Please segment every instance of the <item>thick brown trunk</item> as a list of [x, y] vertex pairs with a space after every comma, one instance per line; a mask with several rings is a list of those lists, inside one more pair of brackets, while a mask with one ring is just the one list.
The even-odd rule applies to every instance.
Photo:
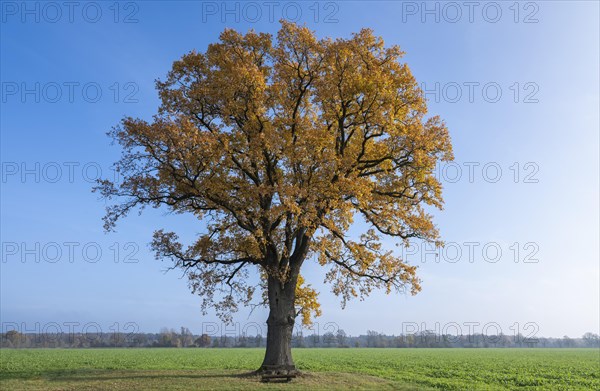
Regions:
[[264, 372], [276, 372], [280, 371], [297, 372], [292, 357], [291, 351], [293, 328], [295, 320], [295, 309], [294, 305], [295, 295], [295, 284], [288, 282], [283, 288], [279, 281], [273, 278], [269, 277], [268, 284], [268, 294], [270, 311], [267, 322], [268, 328], [267, 334], [266, 349], [264, 360], [259, 371]]

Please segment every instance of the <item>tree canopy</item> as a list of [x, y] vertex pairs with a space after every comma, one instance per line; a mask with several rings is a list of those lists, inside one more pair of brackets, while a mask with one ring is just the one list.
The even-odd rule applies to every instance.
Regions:
[[[405, 245], [413, 238], [440, 244], [440, 236], [426, 208], [442, 208], [442, 187], [434, 174], [436, 163], [453, 159], [450, 138], [445, 124], [438, 116], [427, 116], [426, 100], [408, 66], [400, 61], [403, 54], [398, 46], [385, 47], [383, 40], [366, 28], [346, 39], [318, 39], [310, 29], [284, 21], [276, 36], [252, 31], [242, 34], [230, 29], [223, 31], [218, 42], [210, 45], [204, 53], [193, 51], [176, 61], [165, 79], [156, 83], [162, 104], [151, 122], [127, 117], [109, 133], [124, 151], [116, 166], [123, 182], [101, 181], [96, 189], [104, 196], [120, 201], [108, 207], [104, 227], [112, 230], [118, 220], [132, 210], [148, 206], [196, 216], [207, 228], [194, 242], [185, 246], [174, 232], [156, 231], [152, 244], [157, 257], [173, 259], [175, 267], [186, 270], [192, 290], [204, 297], [203, 309], [213, 305], [225, 320], [241, 304], [250, 304], [257, 288], [259, 301], [268, 302], [266, 280], [275, 278], [281, 285], [292, 284], [295, 290], [295, 306], [307, 324], [318, 309], [317, 293], [300, 276], [301, 265], [309, 258], [324, 267], [325, 278], [344, 305], [349, 298], [367, 296], [375, 287], [390, 291], [407, 288], [413, 295], [421, 289], [416, 269], [382, 245], [387, 236]], [[257, 286], [249, 282], [249, 269], [257, 267], [263, 282]], [[350, 226], [359, 221], [364, 230], [358, 239], [349, 234]]]

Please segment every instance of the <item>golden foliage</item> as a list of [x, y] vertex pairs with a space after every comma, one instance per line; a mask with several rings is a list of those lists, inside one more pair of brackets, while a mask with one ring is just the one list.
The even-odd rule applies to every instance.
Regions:
[[[156, 82], [162, 104], [152, 123], [127, 117], [110, 133], [123, 149], [123, 156], [115, 166], [125, 180], [120, 184], [103, 181], [97, 188], [108, 198], [118, 197], [124, 201], [109, 208], [104, 223], [110, 230], [118, 219], [136, 207], [164, 207], [176, 213], [191, 213], [207, 223], [207, 229], [192, 246], [184, 248], [173, 233], [156, 232], [153, 245], [159, 258], [168, 257], [190, 272], [192, 288], [212, 302], [215, 286], [222, 286], [225, 299], [217, 304], [222, 310], [233, 309], [238, 301], [249, 302], [254, 291], [243, 274], [244, 267], [254, 265], [269, 272], [265, 275], [296, 286], [296, 301], [306, 322], [310, 322], [310, 311], [320, 312], [315, 291], [304, 285], [299, 268], [312, 253], [327, 270], [325, 278], [345, 303], [347, 299], [368, 294], [374, 287], [387, 290], [409, 288], [413, 294], [421, 290], [415, 268], [383, 248], [381, 236], [396, 237], [405, 244], [413, 237], [440, 244], [439, 234], [426, 207], [442, 208], [442, 186], [433, 174], [437, 161], [453, 159], [450, 137], [443, 121], [437, 116], [426, 118], [426, 99], [407, 65], [400, 62], [403, 53], [397, 46], [385, 47], [383, 40], [365, 28], [348, 39], [317, 39], [310, 29], [284, 21], [276, 37], [251, 31], [245, 34], [225, 29], [218, 42], [210, 45], [205, 53], [190, 52], [174, 63], [165, 81]], [[357, 218], [371, 228], [357, 241], [348, 237], [348, 231]]]
[[318, 293], [308, 284], [306, 284], [302, 275], [299, 275], [295, 292], [295, 300], [296, 306], [300, 308], [299, 313], [302, 317], [302, 324], [309, 327], [312, 323], [312, 314], [316, 317], [321, 316], [322, 312], [318, 300]]

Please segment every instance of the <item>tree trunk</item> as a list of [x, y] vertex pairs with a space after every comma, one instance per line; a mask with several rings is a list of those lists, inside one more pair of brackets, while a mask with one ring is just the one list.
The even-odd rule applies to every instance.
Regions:
[[295, 283], [289, 281], [283, 286], [276, 278], [268, 277], [268, 294], [270, 311], [267, 321], [268, 326], [265, 358], [258, 372], [297, 372], [293, 361], [291, 351], [293, 328], [295, 320], [295, 309], [294, 305], [295, 295]]

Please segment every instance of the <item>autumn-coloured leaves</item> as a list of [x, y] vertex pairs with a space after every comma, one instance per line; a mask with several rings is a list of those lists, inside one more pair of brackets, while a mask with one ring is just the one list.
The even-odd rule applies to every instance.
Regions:
[[[104, 182], [97, 188], [107, 197], [117, 197], [122, 202], [109, 208], [106, 218], [107, 229], [131, 209], [148, 205], [193, 214], [207, 223], [206, 231], [190, 246], [184, 249], [173, 234], [157, 232], [154, 244], [158, 256], [170, 258], [190, 272], [192, 286], [210, 297], [209, 289], [224, 286], [227, 294], [236, 291], [250, 302], [254, 285], [242, 273], [244, 268], [256, 266], [285, 284], [295, 284], [297, 306], [318, 312], [317, 294], [305, 285], [299, 270], [306, 259], [313, 258], [326, 268], [326, 279], [344, 302], [349, 298], [368, 294], [373, 288], [421, 290], [415, 268], [385, 249], [384, 237], [395, 237], [404, 242], [417, 238], [439, 243], [439, 235], [424, 207], [442, 207], [441, 186], [432, 173], [438, 160], [452, 160], [451, 142], [445, 124], [437, 117], [426, 118], [426, 100], [407, 66], [399, 61], [403, 54], [397, 46], [387, 47], [367, 28], [347, 39], [318, 39], [308, 28], [284, 21], [276, 37], [251, 31], [244, 35], [229, 29], [222, 33], [218, 42], [209, 46], [205, 53], [191, 52], [175, 63], [165, 80], [156, 83], [163, 104], [152, 122], [127, 118], [111, 134], [124, 150], [121, 160], [115, 165], [125, 179], [119, 184]], [[358, 221], [369, 227], [359, 240], [349, 238], [348, 229]], [[232, 310], [240, 300], [232, 297], [219, 304]], [[310, 321], [310, 313], [300, 313]]]

